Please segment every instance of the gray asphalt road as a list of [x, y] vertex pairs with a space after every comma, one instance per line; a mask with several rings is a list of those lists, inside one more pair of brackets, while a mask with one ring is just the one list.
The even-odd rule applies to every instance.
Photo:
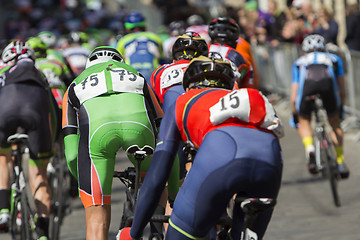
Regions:
[[[334, 206], [331, 195], [329, 182], [323, 180], [317, 176], [311, 176], [307, 171], [305, 163], [303, 146], [299, 137], [295, 129], [290, 128], [288, 124], [288, 111], [280, 105], [277, 109], [285, 125], [285, 137], [281, 139], [284, 162], [283, 182], [276, 208], [264, 239], [267, 240], [298, 240], [310, 239], [325, 240], [337, 240], [341, 239], [350, 240], [360, 240], [360, 190], [359, 186], [360, 182], [360, 142], [355, 142], [354, 139], [359, 130], [350, 130], [345, 135], [345, 158], [351, 170], [351, 175], [349, 179], [340, 182], [339, 189], [342, 206], [338, 208]], [[85, 239], [85, 225], [84, 210], [79, 199], [72, 200], [72, 212], [66, 217], [61, 230], [61, 239], [70, 240], [81, 240]], [[113, 186], [112, 211], [112, 220], [110, 231], [109, 239], [115, 239], [120, 220], [124, 195], [124, 188], [120, 181], [115, 181]], [[119, 154], [119, 162], [116, 168], [125, 168], [127, 165], [123, 154]], [[11, 239], [8, 235], [1, 234], [0, 239], [5, 240]]]

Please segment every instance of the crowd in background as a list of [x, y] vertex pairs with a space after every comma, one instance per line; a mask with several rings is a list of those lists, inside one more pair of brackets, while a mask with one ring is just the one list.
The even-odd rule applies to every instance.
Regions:
[[[96, 33], [98, 40], [106, 44], [116, 41], [124, 34], [123, 20], [129, 10], [120, 2], [118, 11], [110, 13], [104, 3], [97, 7], [78, 1], [65, 0], [61, 1], [22, 1], [7, 2], [5, 8], [13, 12], [5, 18], [4, 35], [0, 37], [3, 41], [14, 38], [25, 39], [36, 34], [41, 31], [51, 31], [60, 37], [74, 31], [82, 31]], [[245, 1], [243, 6], [239, 8], [224, 6], [225, 15], [237, 20], [242, 30], [242, 36], [252, 44], [269, 44], [276, 46], [282, 42], [300, 44], [305, 36], [310, 33], [317, 33], [325, 37], [328, 43], [338, 44], [337, 40], [339, 25], [330, 10], [323, 6], [315, 10], [312, 5], [311, 1], [305, 0], [288, 1], [287, 9], [279, 9], [276, 0], [269, 0], [267, 12], [260, 10], [256, 0]], [[214, 16], [209, 16], [209, 11], [205, 8], [190, 6], [187, 0], [168, 1], [154, 0], [152, 2], [163, 14], [163, 26], [158, 26], [158, 33], [168, 38], [170, 23], [176, 21], [184, 21], [193, 15], [201, 16], [206, 25]], [[346, 7], [346, 35], [345, 42], [350, 50], [360, 50], [360, 15], [358, 3]]]

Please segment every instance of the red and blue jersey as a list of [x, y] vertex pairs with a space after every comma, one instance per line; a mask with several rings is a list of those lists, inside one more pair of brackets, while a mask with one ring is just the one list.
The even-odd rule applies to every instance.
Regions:
[[231, 91], [223, 89], [210, 89], [194, 89], [182, 95], [177, 99], [175, 113], [176, 122], [183, 141], [191, 141], [196, 148], [200, 146], [205, 135], [210, 131], [214, 129], [226, 126], [235, 126], [253, 128], [269, 132], [269, 126], [274, 122], [271, 115], [276, 115], [272, 107], [258, 90], [248, 88], [244, 88], [239, 90]]
[[169, 90], [172, 86], [177, 85], [181, 85], [185, 70], [189, 64], [190, 60], [180, 60], [174, 63], [162, 65], [155, 70], [152, 74], [151, 79], [151, 85], [162, 104], [163, 104], [164, 96], [167, 90]]

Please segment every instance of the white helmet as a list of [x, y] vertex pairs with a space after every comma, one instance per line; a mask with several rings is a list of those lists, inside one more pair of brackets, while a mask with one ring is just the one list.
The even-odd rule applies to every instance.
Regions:
[[57, 41], [55, 34], [49, 31], [43, 31], [39, 33], [38, 32], [38, 36], [47, 46], [48, 47], [54, 47], [56, 43], [56, 39]]
[[321, 51], [325, 51], [325, 40], [323, 36], [316, 34], [313, 34], [306, 36], [302, 43], [302, 49], [304, 52], [315, 51], [313, 50]]
[[101, 47], [96, 47], [90, 54], [87, 60], [86, 64], [86, 68], [87, 68], [96, 64], [101, 63], [108, 62], [106, 61], [112, 60], [120, 62], [124, 62], [124, 60], [122, 56], [115, 48], [107, 46], [99, 46]]
[[5, 63], [7, 63], [13, 60], [15, 60], [21, 55], [26, 55], [34, 60], [35, 58], [34, 52], [27, 43], [21, 40], [14, 40], [5, 47], [2, 54], [2, 61]]

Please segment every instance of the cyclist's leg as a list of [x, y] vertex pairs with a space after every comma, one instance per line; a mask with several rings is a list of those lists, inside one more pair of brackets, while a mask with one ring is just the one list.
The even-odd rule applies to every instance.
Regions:
[[[29, 91], [33, 91], [33, 95], [28, 94], [28, 102], [21, 110], [21, 114], [27, 118], [32, 120], [33, 127], [26, 127], [26, 129], [31, 129], [28, 131], [29, 139], [29, 144], [28, 142], [30, 156], [29, 163], [29, 180], [39, 217], [37, 223], [37, 225], [40, 231], [40, 235], [48, 237], [48, 232], [51, 197], [51, 191], [47, 177], [47, 165], [52, 154], [52, 148], [53, 144], [52, 135], [49, 118], [50, 106], [49, 96], [47, 91], [37, 86], [28, 86]], [[22, 121], [26, 123], [26, 119]]]
[[[252, 188], [257, 186], [252, 181], [258, 181], [264, 184], [266, 189], [270, 189], [274, 192], [271, 197], [275, 197], [280, 186], [281, 174], [281, 166], [282, 166], [280, 153], [273, 150], [278, 148], [274, 148], [274, 141], [277, 141], [274, 136], [251, 129], [229, 127], [225, 134], [217, 129], [207, 134], [202, 144], [197, 153], [194, 163], [181, 188], [175, 201], [170, 223], [171, 227], [167, 234], [167, 239], [176, 239], [172, 234], [173, 228], [185, 235], [198, 238], [206, 236], [211, 227], [215, 225], [217, 221], [225, 210], [229, 201], [236, 192], [247, 192], [252, 193]], [[257, 170], [254, 166], [255, 160], [248, 158], [255, 153], [269, 167], [276, 170], [276, 181], [262, 181], [260, 177], [255, 174]], [[239, 136], [244, 136], [243, 140], [238, 140]], [[254, 139], [255, 144], [249, 139]], [[221, 142], [217, 141], [221, 138]], [[258, 149], [262, 149], [261, 153]], [[254, 180], [253, 176], [257, 176]]]
[[331, 88], [328, 92], [324, 92], [321, 96], [323, 100], [325, 109], [326, 109], [328, 117], [328, 121], [332, 129], [331, 135], [331, 139], [333, 143], [337, 159], [338, 167], [340, 173], [342, 178], [347, 178], [349, 175], [349, 170], [344, 162], [343, 143], [343, 132], [341, 128], [340, 121], [340, 117], [339, 112], [340, 104]]
[[[87, 228], [86, 233], [86, 239], [107, 239], [110, 225], [111, 215], [111, 202], [112, 174], [114, 170], [116, 152], [120, 147], [121, 140], [117, 136], [116, 126], [113, 124], [105, 124], [105, 126], [94, 131], [91, 130], [88, 124], [84, 123], [84, 118], [80, 126], [80, 133], [78, 163], [79, 169], [78, 167], [79, 185], [79, 191], [81, 200], [85, 208], [86, 224]], [[91, 115], [88, 122], [89, 123], [91, 120]], [[106, 117], [104, 117], [104, 124], [106, 120]], [[92, 136], [90, 141], [89, 136]]]
[[297, 108], [299, 116], [299, 122], [298, 131], [304, 145], [307, 162], [307, 166], [310, 173], [315, 174], [319, 171], [318, 170], [316, 165], [315, 154], [315, 147], [313, 143], [313, 133], [311, 125], [311, 114], [313, 110], [311, 102], [306, 97], [313, 95], [318, 93], [318, 88], [319, 86], [317, 82], [308, 80], [304, 84], [301, 94], [301, 98], [298, 103]]
[[6, 231], [8, 230], [10, 214], [10, 192], [11, 194], [9, 187], [9, 169], [8, 164], [10, 160], [10, 151], [5, 152], [0, 147], [0, 231]]

